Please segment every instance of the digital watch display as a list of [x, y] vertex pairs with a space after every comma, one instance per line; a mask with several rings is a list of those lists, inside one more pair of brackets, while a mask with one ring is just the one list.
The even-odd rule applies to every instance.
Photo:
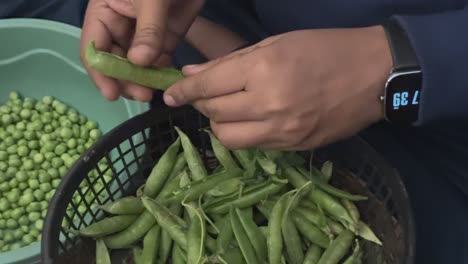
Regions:
[[422, 73], [418, 70], [413, 71], [397, 72], [390, 75], [385, 88], [384, 107], [386, 120], [392, 123], [405, 125], [409, 125], [418, 119], [420, 97], [422, 86]]

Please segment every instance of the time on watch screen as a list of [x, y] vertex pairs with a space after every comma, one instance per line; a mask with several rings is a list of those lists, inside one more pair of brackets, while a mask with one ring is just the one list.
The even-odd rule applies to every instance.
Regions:
[[422, 74], [418, 72], [419, 73], [407, 74], [403, 74], [395, 75], [388, 84], [385, 105], [387, 118], [394, 123], [409, 124], [417, 120], [419, 108], [420, 96], [422, 85]]

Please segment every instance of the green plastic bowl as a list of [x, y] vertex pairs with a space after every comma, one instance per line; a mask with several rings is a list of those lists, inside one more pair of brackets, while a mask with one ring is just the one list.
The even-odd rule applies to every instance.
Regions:
[[[10, 91], [18, 91], [24, 96], [32, 97], [38, 99], [46, 95], [51, 95], [73, 107], [90, 118], [98, 122], [104, 134], [128, 119], [149, 109], [149, 104], [123, 99], [113, 102], [107, 101], [99, 92], [88, 76], [82, 65], [79, 55], [79, 49], [81, 29], [57, 22], [34, 19], [6, 19], [0, 21], [0, 34], [2, 41], [2, 47], [0, 51], [0, 104], [4, 103]], [[40, 242], [36, 242], [28, 246], [0, 254], [0, 264], [19, 263], [39, 263], [40, 257]]]

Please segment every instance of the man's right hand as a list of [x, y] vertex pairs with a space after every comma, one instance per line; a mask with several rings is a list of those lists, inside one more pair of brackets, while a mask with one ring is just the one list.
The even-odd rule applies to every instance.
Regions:
[[84, 52], [89, 41], [94, 40], [97, 49], [115, 54], [127, 58], [133, 63], [144, 66], [154, 65], [159, 66], [170, 66], [172, 53], [189, 28], [205, 1], [202, 0], [90, 0], [87, 9], [81, 39], [81, 55], [83, 63], [93, 81], [107, 99], [115, 100], [122, 96], [140, 101], [150, 101], [152, 97], [152, 90], [135, 84], [107, 77], [87, 67], [84, 58]]

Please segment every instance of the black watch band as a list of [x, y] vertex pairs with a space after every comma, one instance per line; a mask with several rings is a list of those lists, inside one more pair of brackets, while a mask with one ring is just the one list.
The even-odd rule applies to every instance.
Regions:
[[386, 33], [387, 38], [393, 62], [392, 70], [385, 86], [385, 92], [381, 99], [383, 103], [385, 119], [392, 124], [403, 125], [409, 125], [413, 124], [418, 120], [419, 112], [419, 99], [422, 86], [422, 74], [415, 51], [409, 38], [402, 26], [398, 22], [397, 20], [392, 18], [388, 20], [382, 25]]
[[391, 18], [386, 21], [383, 25], [383, 27], [386, 33], [393, 60], [393, 68], [396, 70], [404, 70], [419, 69], [418, 61], [414, 50], [406, 33], [401, 26], [396, 20]]

